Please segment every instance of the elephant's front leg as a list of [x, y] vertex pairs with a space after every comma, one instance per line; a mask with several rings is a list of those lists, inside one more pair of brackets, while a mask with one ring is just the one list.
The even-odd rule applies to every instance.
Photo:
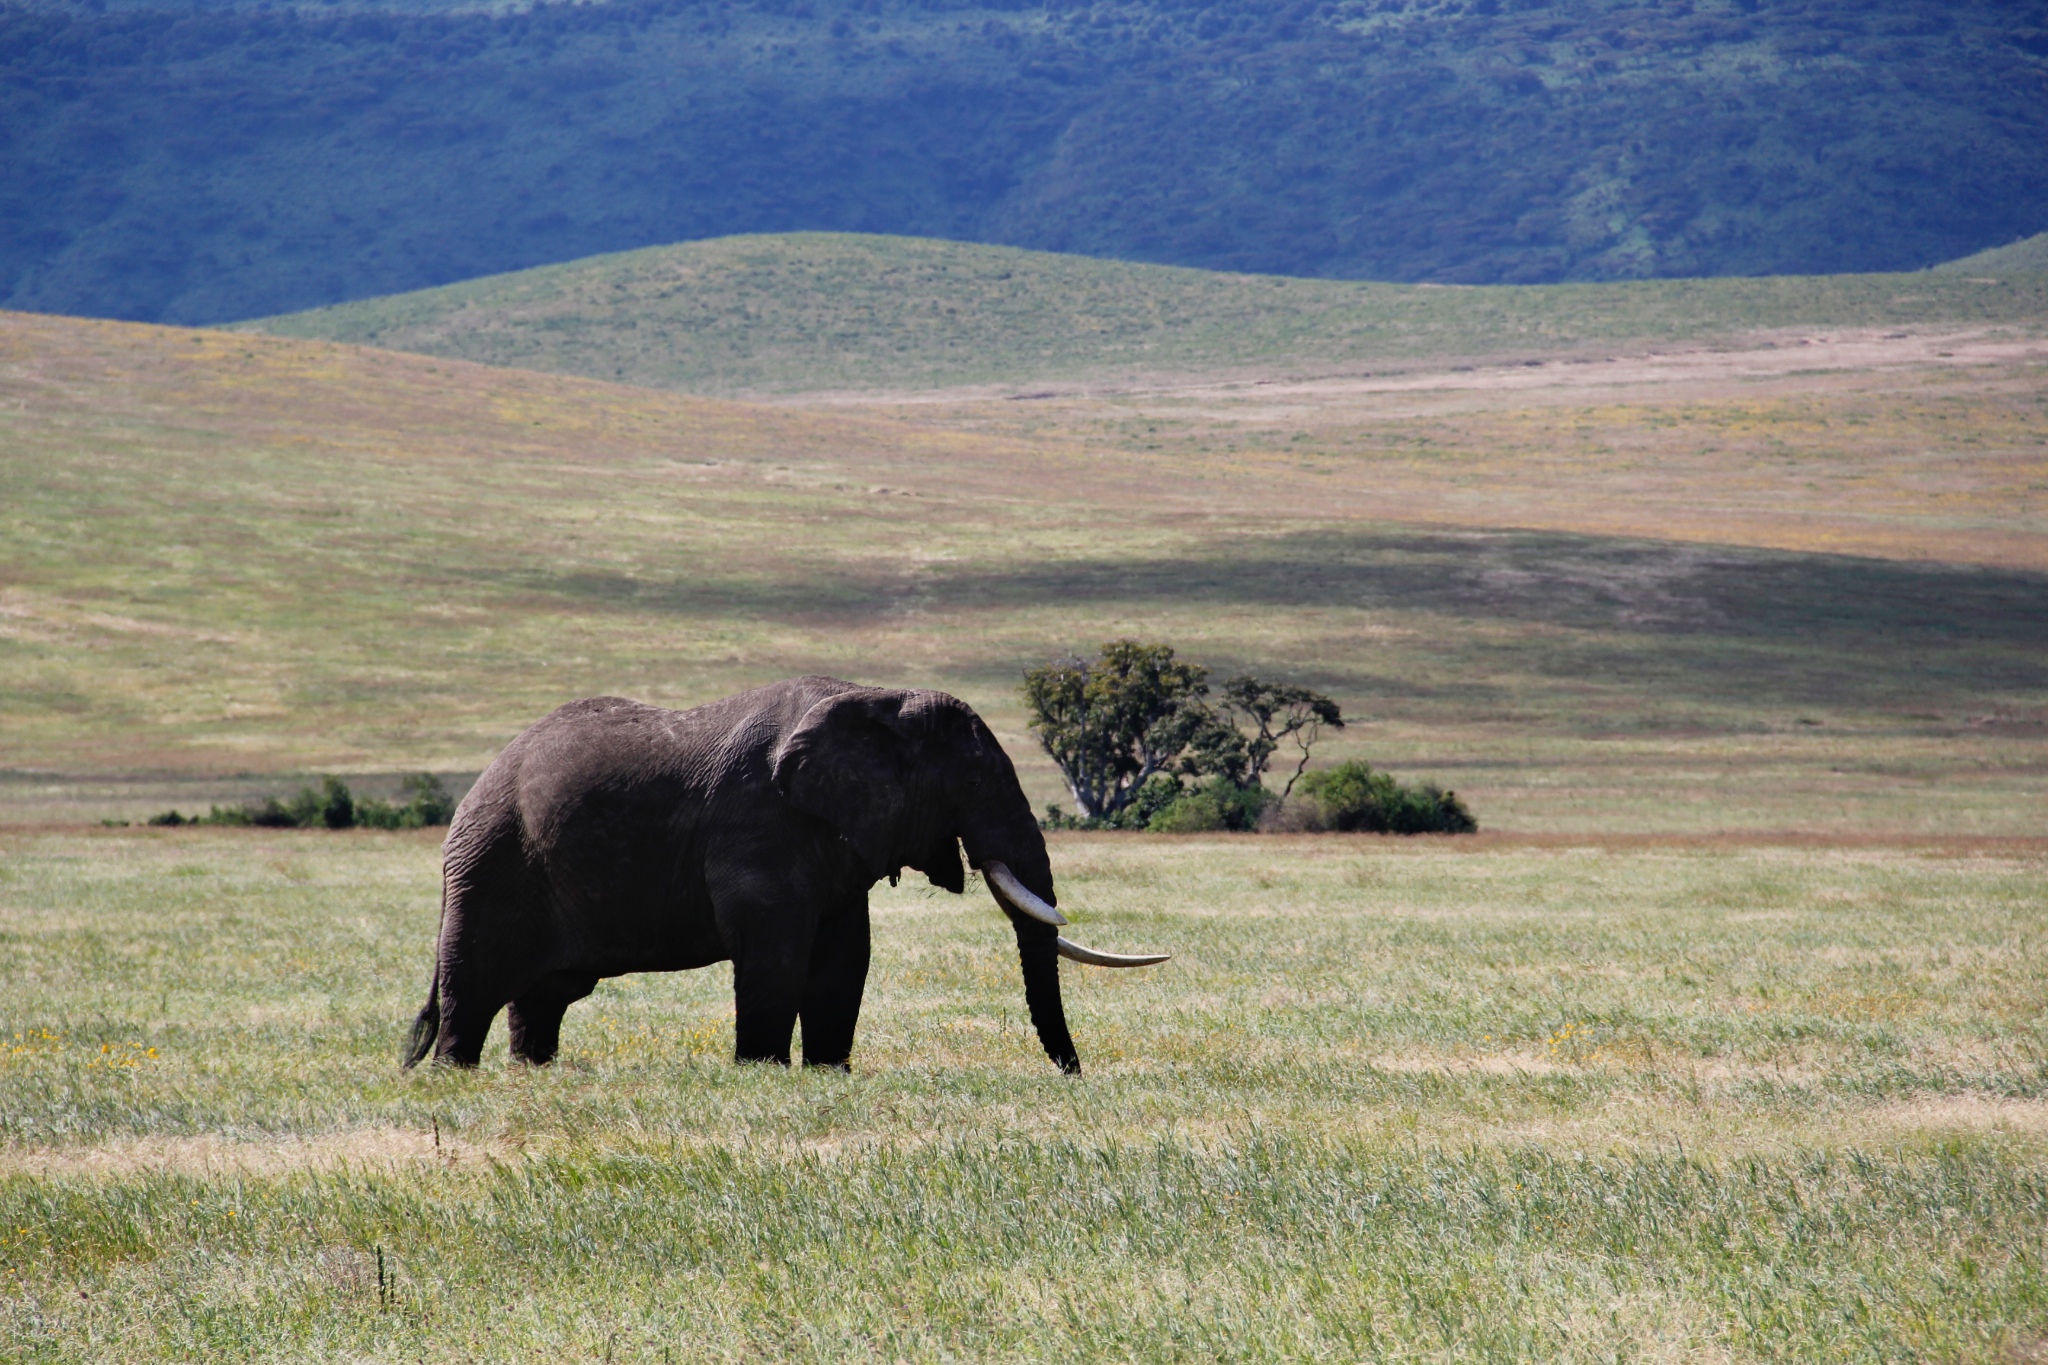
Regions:
[[[841, 841], [824, 835], [793, 848], [773, 830], [733, 840], [707, 861], [706, 878], [717, 928], [734, 964], [737, 1060], [789, 1063], [792, 1037], [800, 1011], [806, 1014], [806, 1059], [820, 1060], [808, 1019], [814, 961], [843, 961], [850, 955], [843, 935], [856, 934], [861, 971], [848, 1002], [844, 979], [818, 998], [825, 1032], [844, 1031], [837, 1061], [849, 1050], [866, 958], [865, 884], [855, 889]], [[845, 923], [857, 903], [857, 923]]]
[[791, 1059], [791, 1042], [807, 981], [809, 938], [800, 944], [751, 943], [734, 954], [736, 1060], [740, 1062], [774, 1062], [787, 1066]]
[[847, 1069], [870, 962], [871, 938], [867, 898], [864, 889], [840, 904], [829, 906], [819, 925], [812, 949], [809, 972], [801, 1006], [803, 1058], [806, 1065]]
[[710, 878], [718, 929], [734, 964], [736, 1060], [789, 1064], [792, 1036], [808, 982], [814, 941], [826, 899], [819, 881], [800, 862], [768, 871], [763, 858], [738, 858]]

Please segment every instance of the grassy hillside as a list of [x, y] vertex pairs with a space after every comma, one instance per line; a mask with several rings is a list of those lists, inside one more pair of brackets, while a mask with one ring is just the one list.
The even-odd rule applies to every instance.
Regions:
[[1937, 267], [1941, 270], [2001, 276], [2048, 273], [2048, 231], [2006, 245], [1987, 249]]
[[2016, 324], [2037, 331], [2048, 325], [2048, 278], [1989, 283], [1975, 277], [1931, 274], [1630, 282], [1623, 284], [1455, 289], [1225, 274], [922, 239], [834, 234], [783, 234], [686, 243], [595, 258], [261, 321], [253, 326], [277, 335], [329, 339], [694, 392], [729, 393], [1006, 383], [1251, 368], [1310, 372], [1442, 356], [1553, 356], [1630, 343], [1711, 343], [1768, 329]]
[[2048, 13], [2038, 1], [1852, 0], [1447, 4], [1434, 0], [1219, 0], [1006, 6], [971, 0], [621, 0], [449, 12], [437, 7], [8, 5], [0, 17], [0, 307], [190, 322], [248, 318], [607, 252], [731, 233], [826, 229], [969, 239], [1164, 263], [1311, 276], [1483, 283], [1914, 269], [2037, 229], [2048, 217]]
[[[1984, 373], [1879, 374], [1879, 395], [1782, 401], [1504, 408], [1385, 423], [1353, 446], [1293, 441], [1285, 425], [1223, 440], [1191, 418], [1074, 435], [747, 405], [317, 342], [0, 314], [0, 510], [7, 556], [0, 600], [0, 759], [14, 816], [122, 815], [249, 790], [237, 772], [475, 770], [517, 729], [568, 697], [613, 691], [682, 706], [804, 670], [950, 688], [988, 712], [1042, 802], [1062, 794], [1022, 727], [1014, 690], [1022, 668], [1126, 632], [1169, 639], [1214, 668], [1250, 667], [1332, 691], [1360, 721], [1335, 746], [1466, 791], [1489, 826], [1529, 830], [1785, 828], [2007, 831], [2039, 825], [2048, 706], [2048, 541], [2040, 499], [2048, 436], [2025, 358]], [[189, 774], [199, 786], [123, 798], [107, 774]], [[98, 794], [84, 808], [34, 769], [93, 778]], [[1801, 553], [1848, 544], [1891, 559]], [[2008, 557], [1956, 566], [1981, 543]]]

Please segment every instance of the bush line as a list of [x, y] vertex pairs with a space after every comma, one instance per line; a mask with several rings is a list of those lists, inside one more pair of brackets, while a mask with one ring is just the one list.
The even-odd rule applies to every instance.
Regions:
[[287, 802], [272, 796], [230, 807], [215, 805], [204, 815], [185, 816], [173, 808], [148, 819], [149, 826], [215, 825], [240, 827], [345, 829], [359, 827], [393, 830], [448, 825], [455, 807], [454, 799], [437, 775], [422, 772], [405, 777], [401, 784], [401, 800], [396, 804], [377, 798], [355, 798], [344, 781], [331, 775], [322, 777], [320, 787], [305, 786]]

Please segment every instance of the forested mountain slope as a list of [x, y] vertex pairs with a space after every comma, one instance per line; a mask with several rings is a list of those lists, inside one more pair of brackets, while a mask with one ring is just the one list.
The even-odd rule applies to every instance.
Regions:
[[2048, 276], [1986, 277], [1976, 272], [1642, 281], [1475, 289], [1320, 280], [1203, 271], [926, 239], [844, 234], [801, 233], [729, 237], [619, 253], [244, 324], [276, 335], [346, 341], [528, 369], [715, 394], [995, 384], [1013, 387], [1051, 380], [1260, 369], [1299, 373], [1435, 357], [1530, 359], [1629, 344], [1712, 343], [1771, 329], [2015, 325], [2038, 335], [2048, 324]]
[[917, 234], [1232, 270], [1444, 283], [1911, 269], [2013, 239], [2048, 222], [2048, 3], [1926, 0], [1718, 0], [1649, 4], [1620, 0], [1117, 0], [999, 9], [946, 0], [620, 0], [493, 13], [324, 7], [149, 10], [17, 5], [0, 12], [0, 306], [194, 322], [245, 318], [639, 246], [738, 232], [825, 229]]

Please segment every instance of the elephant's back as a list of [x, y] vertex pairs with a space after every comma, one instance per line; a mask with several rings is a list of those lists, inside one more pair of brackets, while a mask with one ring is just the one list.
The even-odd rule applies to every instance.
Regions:
[[542, 852], [595, 809], [643, 808], [639, 818], [625, 820], [632, 837], [645, 837], [649, 806], [667, 811], [669, 820], [684, 820], [713, 806], [737, 818], [757, 818], [762, 812], [744, 809], [777, 798], [769, 783], [776, 751], [816, 702], [860, 686], [840, 679], [810, 676], [776, 682], [683, 711], [616, 696], [596, 696], [566, 703], [522, 731], [490, 763], [461, 803], [451, 823], [449, 850], [494, 844], [513, 831], [529, 855]]
[[451, 888], [462, 885], [465, 899], [490, 900], [529, 924], [551, 956], [606, 972], [636, 967], [691, 965], [720, 957], [703, 882], [705, 851], [736, 832], [768, 829], [788, 810], [771, 782], [774, 753], [816, 701], [855, 686], [835, 679], [805, 678], [773, 684], [689, 710], [676, 710], [609, 695], [566, 703], [519, 734], [481, 774], [452, 821], [444, 865]]

